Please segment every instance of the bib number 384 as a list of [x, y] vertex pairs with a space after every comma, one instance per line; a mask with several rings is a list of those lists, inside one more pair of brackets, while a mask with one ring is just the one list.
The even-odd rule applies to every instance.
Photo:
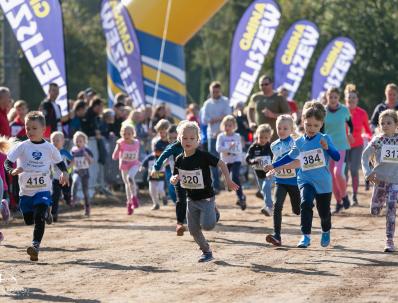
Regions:
[[179, 169], [179, 174], [181, 187], [187, 189], [204, 189], [204, 184], [202, 170], [199, 169], [190, 171]]
[[381, 155], [381, 162], [392, 163], [398, 163], [398, 146], [394, 145], [384, 145], [382, 146]]
[[326, 162], [324, 154], [322, 149], [317, 149], [312, 150], [308, 151], [302, 152], [300, 154], [300, 160], [301, 168], [304, 172], [305, 171], [316, 169], [326, 166]]

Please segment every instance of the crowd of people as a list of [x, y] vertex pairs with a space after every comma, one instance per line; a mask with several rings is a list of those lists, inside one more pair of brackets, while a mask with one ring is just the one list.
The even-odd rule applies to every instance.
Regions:
[[[0, 87], [0, 162], [1, 213], [5, 222], [10, 219], [10, 211], [21, 211], [26, 224], [34, 226], [33, 240], [27, 251], [32, 261], [37, 261], [45, 225], [58, 221], [60, 200], [70, 208], [83, 201], [85, 217], [91, 215], [91, 201], [97, 193], [111, 198], [116, 190], [123, 189], [126, 196], [126, 213], [131, 216], [140, 205], [140, 190], [148, 186], [153, 211], [157, 211], [170, 200], [176, 204], [176, 234], [181, 237], [186, 230], [185, 225], [204, 254], [198, 260], [204, 263], [213, 259], [212, 251], [201, 230], [212, 230], [221, 216], [214, 197], [224, 189], [236, 190], [236, 204], [243, 212], [247, 205], [245, 191], [253, 179], [257, 191], [256, 196], [265, 202], [260, 213], [273, 218], [274, 233], [266, 236], [266, 241], [276, 246], [282, 245], [282, 211], [285, 199], [289, 195], [293, 214], [300, 215], [302, 236], [297, 246], [306, 249], [311, 243], [311, 233], [314, 199], [321, 221], [322, 232], [321, 247], [329, 246], [332, 223], [332, 194], [336, 201], [333, 213], [337, 214], [352, 206], [369, 203], [358, 199], [360, 168], [364, 172], [367, 190], [374, 183], [370, 212], [376, 216], [387, 202], [386, 252], [394, 251], [394, 236], [398, 181], [394, 171], [398, 162], [398, 140], [395, 133], [398, 123], [398, 86], [389, 83], [385, 89], [386, 101], [378, 104], [369, 120], [366, 110], [358, 106], [359, 94], [354, 85], [348, 84], [344, 91], [344, 104], [340, 101], [341, 93], [337, 88], [329, 88], [322, 99], [306, 102], [301, 111], [295, 101], [287, 99], [287, 90], [281, 86], [275, 92], [272, 77], [265, 75], [259, 78], [259, 92], [252, 95], [248, 103], [230, 104], [229, 99], [222, 94], [222, 85], [216, 81], [209, 85], [209, 97], [201, 108], [194, 102], [187, 107], [186, 118], [178, 123], [165, 103], [134, 108], [129, 97], [121, 93], [116, 95], [112, 105], [105, 109], [105, 102], [91, 87], [79, 93], [75, 100], [69, 102], [70, 111], [65, 114], [57, 103], [59, 88], [55, 83], [50, 84], [48, 94], [36, 111], [23, 100], [13, 101], [9, 88]], [[352, 196], [348, 195], [347, 182], [350, 176], [352, 185]], [[220, 181], [221, 173], [225, 180], [225, 188]], [[0, 241], [5, 238], [0, 231]]]

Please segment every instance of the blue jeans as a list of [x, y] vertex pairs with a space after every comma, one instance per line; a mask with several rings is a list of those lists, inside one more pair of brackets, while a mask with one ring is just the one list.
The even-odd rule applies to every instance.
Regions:
[[264, 202], [265, 206], [271, 209], [273, 208], [272, 191], [272, 189], [273, 179], [261, 178], [258, 177], [256, 173], [255, 175], [256, 179], [257, 179], [258, 185], [262, 192], [264, 197]]
[[[211, 167], [211, 171], [212, 175], [213, 186], [215, 190], [220, 190], [219, 172], [218, 167]], [[217, 151], [216, 150], [216, 138], [209, 138], [208, 141], [208, 151], [212, 154], [217, 157], [219, 157], [219, 155]]]
[[244, 198], [243, 192], [242, 189], [240, 182], [240, 172], [241, 162], [235, 162], [233, 163], [228, 163], [227, 166], [229, 171], [232, 175], [232, 181], [238, 185], [239, 187], [239, 188], [236, 192], [237, 196], [239, 200], [243, 200]]

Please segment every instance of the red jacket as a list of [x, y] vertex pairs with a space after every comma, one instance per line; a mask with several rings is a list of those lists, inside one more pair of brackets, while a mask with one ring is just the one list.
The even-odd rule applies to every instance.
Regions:
[[7, 110], [3, 109], [0, 109], [0, 135], [3, 136], [10, 137], [11, 133], [11, 132], [7, 116]]

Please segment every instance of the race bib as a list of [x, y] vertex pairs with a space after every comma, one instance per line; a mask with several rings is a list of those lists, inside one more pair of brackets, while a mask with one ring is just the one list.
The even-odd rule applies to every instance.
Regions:
[[396, 145], [384, 145], [382, 146], [381, 155], [381, 162], [388, 163], [398, 163], [398, 146]]
[[32, 190], [43, 191], [47, 190], [50, 186], [51, 182], [50, 174], [48, 173], [39, 173], [29, 172], [25, 172], [20, 175], [20, 185], [23, 189], [28, 190]]
[[74, 165], [77, 170], [83, 169], [87, 169], [89, 168], [89, 164], [86, 158], [84, 157], [75, 157], [74, 160]]
[[202, 171], [201, 169], [195, 170], [190, 170], [190, 171], [179, 169], [179, 173], [180, 183], [181, 187], [187, 189], [204, 189], [204, 184]]
[[296, 173], [295, 169], [283, 169], [276, 172], [276, 177], [279, 178], [285, 179], [289, 178], [293, 178], [296, 177]]
[[264, 166], [270, 164], [271, 164], [271, 157], [269, 156], [257, 156], [259, 157], [255, 157], [255, 159], [254, 159], [257, 163], [253, 165], [253, 167], [256, 171], [257, 170], [263, 171]]
[[228, 141], [230, 142], [225, 142], [226, 146], [227, 149], [231, 152], [238, 152], [240, 148], [240, 142], [234, 141]]
[[124, 151], [122, 154], [122, 159], [123, 161], [127, 161], [129, 162], [137, 160], [138, 156], [137, 158], [137, 152], [135, 151]]
[[314, 149], [309, 151], [301, 152], [300, 154], [300, 158], [301, 170], [306, 171], [320, 168], [326, 166], [326, 162], [324, 154], [322, 148], [317, 148], [319, 149]]

